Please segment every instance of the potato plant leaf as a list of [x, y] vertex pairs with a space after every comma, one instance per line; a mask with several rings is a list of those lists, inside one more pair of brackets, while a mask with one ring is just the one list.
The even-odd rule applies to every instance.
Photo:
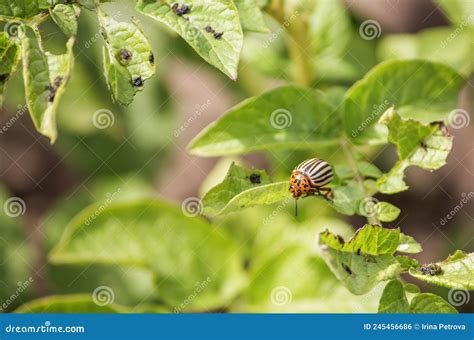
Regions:
[[367, 225], [358, 230], [350, 240], [346, 242], [339, 236], [326, 231], [319, 235], [319, 243], [322, 250], [322, 255], [327, 264], [336, 277], [346, 286], [348, 290], [357, 295], [363, 294], [369, 291], [379, 282], [393, 278], [401, 272], [401, 265], [393, 255], [398, 244], [399, 237], [399, 233], [398, 229], [385, 229], [378, 226]]
[[397, 249], [398, 252], [405, 253], [419, 253], [423, 250], [422, 249], [421, 245], [412, 237], [408, 235], [401, 233], [400, 234], [400, 238], [399, 243]]
[[399, 192], [408, 189], [408, 185], [404, 182], [404, 172], [407, 167], [413, 165], [420, 167], [424, 169], [433, 170], [437, 169], [444, 165], [447, 157], [452, 147], [452, 137], [443, 133], [438, 124], [430, 124], [426, 125], [410, 119], [403, 119], [391, 109], [381, 117], [381, 122], [387, 125], [389, 133], [388, 138], [390, 142], [396, 145], [399, 159], [390, 171], [378, 179], [377, 186], [380, 192], [389, 194]]
[[4, 0], [0, 2], [0, 19], [3, 20], [13, 19], [15, 18], [28, 19], [35, 16], [41, 12], [42, 6], [39, 5], [44, 1], [38, 0], [19, 1], [17, 0]]
[[458, 250], [444, 261], [436, 263], [441, 269], [441, 272], [435, 275], [423, 273], [421, 267], [413, 267], [409, 269], [409, 274], [418, 279], [429, 283], [450, 288], [469, 290], [474, 290], [474, 253], [465, 253]]
[[136, 10], [166, 25], [177, 33], [205, 60], [226, 74], [234, 81], [237, 77], [237, 69], [239, 58], [243, 43], [243, 34], [238, 12], [236, 7], [232, 1], [216, 0], [191, 0], [184, 4], [177, 3], [173, 0], [162, 1], [158, 0], [138, 0], [136, 6]]
[[234, 0], [235, 5], [239, 13], [241, 25], [244, 30], [262, 33], [269, 33], [270, 31], [266, 24], [262, 13], [260, 9], [257, 4], [257, 0]]
[[11, 75], [15, 70], [19, 61], [20, 54], [18, 45], [14, 40], [9, 38], [9, 35], [5, 32], [0, 32], [0, 108], [3, 103], [3, 94], [5, 90], [6, 84]]
[[458, 313], [457, 310], [441, 297], [437, 295], [429, 293], [422, 293], [417, 295], [411, 300], [410, 307], [410, 313], [421, 314], [419, 313], [428, 314], [454, 313]]
[[50, 15], [53, 20], [58, 26], [65, 35], [69, 37], [77, 35], [77, 19], [80, 13], [80, 7], [74, 4], [58, 4], [50, 9]]
[[467, 0], [436, 0], [435, 2], [439, 5], [453, 24], [458, 26], [463, 27], [467, 26], [474, 29], [474, 7], [471, 1]]
[[123, 313], [132, 312], [126, 308], [126, 307], [112, 303], [103, 305], [102, 306], [93, 300], [92, 294], [75, 294], [73, 295], [54, 295], [30, 301], [22, 305], [17, 310], [16, 308], [15, 313]]
[[269, 176], [263, 170], [251, 169], [247, 169], [232, 163], [224, 180], [219, 184], [206, 193], [202, 200], [203, 206], [203, 214], [210, 217], [238, 210], [244, 207], [255, 205], [275, 203], [290, 197], [288, 190], [288, 183], [283, 184], [279, 183], [271, 183]]
[[223, 230], [216, 229], [200, 218], [186, 217], [181, 209], [156, 200], [138, 200], [129, 202], [113, 203], [106, 206], [98, 204], [89, 207], [76, 216], [67, 227], [60, 242], [50, 254], [50, 260], [55, 264], [91, 264], [98, 263], [122, 266], [127, 265], [147, 268], [154, 273], [158, 297], [172, 307], [177, 307], [198, 288], [201, 292], [186, 305], [186, 311], [213, 309], [224, 306], [239, 292], [243, 284], [242, 260], [236, 246], [227, 236]]
[[154, 57], [151, 46], [137, 22], [133, 18], [131, 23], [116, 21], [99, 9], [98, 13], [99, 23], [104, 34], [106, 49], [104, 52], [104, 63], [106, 76], [108, 84], [114, 99], [123, 105], [128, 105], [133, 99], [133, 95], [138, 91], [143, 89], [145, 80], [151, 77], [155, 72], [155, 66]]
[[450, 68], [444, 65], [423, 60], [394, 60], [381, 63], [372, 69], [364, 78], [353, 85], [347, 92], [344, 105], [344, 124], [346, 133], [349, 137], [362, 141], [377, 137], [381, 135], [374, 127], [383, 113], [392, 107], [404, 118], [410, 118], [426, 123], [445, 120], [448, 116], [449, 112], [456, 108], [459, 93], [465, 82], [464, 78]]
[[74, 42], [74, 38], [70, 38], [67, 43], [67, 52], [62, 55], [56, 55], [43, 51], [39, 34], [34, 28], [26, 25], [22, 25], [20, 31], [23, 67], [23, 75], [27, 102], [31, 117], [36, 128], [41, 134], [48, 136], [53, 144], [56, 139], [57, 135], [55, 116], [59, 100], [63, 93], [71, 75], [73, 66], [73, 56], [72, 49]]
[[192, 140], [188, 147], [191, 153], [200, 156], [216, 156], [247, 153], [259, 150], [278, 149], [312, 149], [337, 143], [339, 119], [330, 105], [321, 96], [310, 89], [293, 86], [284, 86], [265, 93], [259, 96], [247, 99], [229, 110], [219, 119], [211, 124]]
[[400, 209], [390, 203], [386, 202], [377, 202], [373, 207], [373, 212], [379, 221], [385, 222], [389, 222], [393, 221], [398, 218], [398, 217], [400, 213]]
[[410, 306], [407, 299], [405, 294], [405, 290], [403, 284], [398, 280], [393, 280], [388, 283], [385, 287], [379, 304], [378, 313], [410, 313]]

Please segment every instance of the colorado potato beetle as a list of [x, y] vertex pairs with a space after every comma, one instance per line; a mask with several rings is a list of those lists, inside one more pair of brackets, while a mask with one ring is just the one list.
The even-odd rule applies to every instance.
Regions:
[[[302, 161], [293, 171], [290, 180], [290, 185], [289, 190], [297, 202], [298, 198], [313, 195], [320, 195], [329, 200], [332, 198], [332, 193], [331, 188], [323, 187], [332, 181], [333, 175], [332, 167], [324, 160], [315, 158]], [[297, 204], [296, 206], [296, 215], [297, 213]]]

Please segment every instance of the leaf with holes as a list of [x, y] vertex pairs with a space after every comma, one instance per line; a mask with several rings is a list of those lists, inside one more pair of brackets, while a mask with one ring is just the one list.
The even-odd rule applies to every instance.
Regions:
[[73, 56], [72, 49], [74, 42], [74, 38], [70, 38], [67, 43], [67, 52], [62, 55], [56, 55], [43, 51], [39, 34], [35, 29], [26, 25], [22, 25], [20, 31], [20, 35], [23, 65], [23, 75], [25, 86], [26, 97], [29, 110], [36, 129], [41, 133], [49, 137], [52, 144], [56, 139], [57, 135], [55, 115], [59, 100], [63, 93], [71, 75], [73, 66]]
[[407, 167], [414, 165], [424, 169], [433, 170], [438, 169], [446, 163], [446, 159], [452, 147], [452, 136], [446, 135], [442, 130], [438, 124], [430, 124], [426, 125], [410, 119], [403, 119], [391, 109], [381, 118], [381, 122], [385, 124], [388, 128], [389, 132], [388, 138], [390, 142], [396, 145], [399, 159], [390, 171], [378, 179], [377, 186], [380, 192], [389, 194], [399, 192], [408, 189], [407, 185], [404, 181], [404, 172]]
[[443, 261], [435, 263], [440, 269], [440, 273], [427, 273], [422, 268], [424, 267], [413, 267], [409, 269], [409, 274], [418, 279], [429, 283], [450, 288], [470, 290], [474, 290], [474, 253], [465, 253], [459, 250]]
[[232, 1], [216, 0], [193, 0], [183, 4], [168, 0], [164, 1], [154, 0], [138, 0], [136, 6], [136, 10], [166, 25], [180, 35], [204, 59], [234, 80], [237, 78], [237, 67], [243, 43], [243, 34], [237, 9]]
[[188, 147], [191, 153], [200, 156], [216, 156], [247, 153], [259, 150], [296, 149], [312, 149], [337, 144], [340, 130], [340, 122], [337, 115], [331, 105], [319, 94], [310, 89], [293, 86], [284, 86], [246, 100], [227, 111], [222, 117], [210, 125], [191, 141]]
[[40, 5], [45, 1], [37, 0], [20, 1], [16, 0], [3, 0], [0, 4], [0, 20], [5, 21], [16, 18], [27, 19], [31, 18], [41, 13], [43, 5]]
[[214, 228], [203, 219], [186, 217], [179, 208], [156, 200], [137, 200], [106, 205], [98, 204], [89, 207], [76, 216], [67, 227], [60, 242], [48, 257], [55, 264], [94, 264], [99, 263], [118, 266], [132, 266], [143, 267], [154, 272], [158, 298], [173, 307], [179, 308], [183, 301], [197, 290], [201, 291], [185, 306], [188, 311], [213, 309], [226, 306], [242, 288], [244, 281], [242, 266], [243, 261], [236, 246], [223, 230]]

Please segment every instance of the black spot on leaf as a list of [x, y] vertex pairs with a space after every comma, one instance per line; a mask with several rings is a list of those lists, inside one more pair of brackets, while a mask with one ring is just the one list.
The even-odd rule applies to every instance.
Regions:
[[253, 184], [260, 184], [261, 182], [261, 178], [260, 174], [256, 173], [254, 173], [249, 176], [250, 183], [251, 182]]
[[141, 76], [137, 76], [139, 77], [134, 77], [132, 80], [132, 82], [135, 87], [139, 87], [143, 86], [143, 78], [142, 80]]

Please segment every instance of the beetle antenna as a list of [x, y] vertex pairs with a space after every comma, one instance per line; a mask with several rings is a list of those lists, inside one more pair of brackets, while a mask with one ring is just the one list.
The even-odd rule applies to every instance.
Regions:
[[296, 198], [295, 201], [295, 216], [298, 216], [298, 203], [297, 205], [298, 200]]

